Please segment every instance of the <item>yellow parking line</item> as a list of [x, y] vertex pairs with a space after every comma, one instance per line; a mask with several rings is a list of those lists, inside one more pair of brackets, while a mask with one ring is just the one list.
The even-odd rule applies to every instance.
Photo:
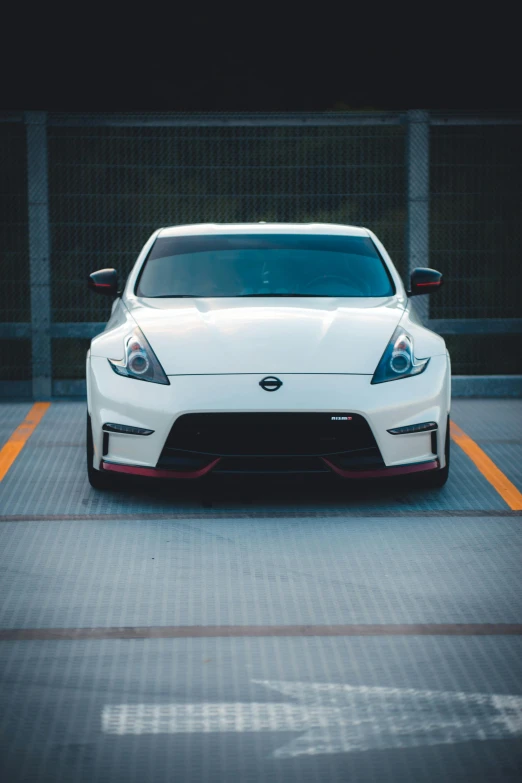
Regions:
[[34, 404], [25, 419], [15, 430], [0, 451], [0, 482], [2, 481], [22, 449], [28, 439], [34, 431], [50, 406], [49, 402], [40, 402]]
[[451, 421], [450, 430], [452, 438], [470, 458], [479, 470], [505, 501], [512, 510], [522, 510], [522, 494], [486, 454], [458, 425]]

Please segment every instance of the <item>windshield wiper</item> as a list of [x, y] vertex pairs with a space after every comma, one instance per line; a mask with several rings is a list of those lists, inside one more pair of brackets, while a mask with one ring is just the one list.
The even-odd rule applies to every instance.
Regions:
[[237, 295], [237, 298], [256, 297], [317, 297], [332, 296], [327, 294], [321, 294], [299, 293], [254, 293], [250, 294], [245, 294]]
[[250, 294], [215, 295], [211, 294], [184, 294], [176, 295], [172, 294], [158, 295], [148, 298], [234, 298], [269, 297], [323, 297], [334, 296], [327, 294], [290, 293], [254, 293]]

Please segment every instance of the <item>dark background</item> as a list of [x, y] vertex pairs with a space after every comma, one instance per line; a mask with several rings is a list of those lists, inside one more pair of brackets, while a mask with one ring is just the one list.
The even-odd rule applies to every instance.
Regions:
[[348, 4], [296, 6], [294, 11], [263, 5], [242, 6], [235, 9], [219, 5], [188, 12], [179, 7], [127, 6], [118, 15], [108, 6], [50, 12], [49, 6], [30, 13], [30, 24], [24, 9], [8, 14], [0, 48], [2, 67], [1, 105], [5, 109], [38, 108], [52, 110], [301, 111], [343, 109], [511, 109], [520, 107], [520, 70], [516, 19], [494, 14], [494, 9], [459, 11], [458, 6], [422, 5], [403, 11], [395, 6], [383, 10], [375, 4], [363, 11]]

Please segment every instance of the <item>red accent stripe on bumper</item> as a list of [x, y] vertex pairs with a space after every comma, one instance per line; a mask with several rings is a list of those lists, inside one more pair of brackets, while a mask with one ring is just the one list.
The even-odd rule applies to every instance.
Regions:
[[439, 469], [441, 464], [438, 459], [427, 462], [411, 464], [372, 470], [345, 470], [338, 467], [326, 458], [322, 457], [323, 461], [337, 474], [345, 478], [376, 478], [388, 476], [395, 476]]
[[103, 461], [102, 466], [105, 471], [136, 475], [148, 477], [161, 478], [186, 479], [197, 479], [209, 473], [217, 464], [221, 460], [218, 458], [202, 468], [196, 471], [177, 471], [138, 466], [125, 465]]
[[[125, 465], [103, 461], [103, 470], [113, 472], [157, 478], [186, 479], [197, 479], [207, 474], [219, 463], [221, 458], [217, 458], [203, 468], [196, 471], [177, 471], [138, 466]], [[326, 458], [322, 457], [323, 462], [334, 472], [344, 478], [375, 478], [402, 475], [439, 469], [440, 464], [438, 459], [428, 462], [405, 465], [372, 470], [343, 470]]]

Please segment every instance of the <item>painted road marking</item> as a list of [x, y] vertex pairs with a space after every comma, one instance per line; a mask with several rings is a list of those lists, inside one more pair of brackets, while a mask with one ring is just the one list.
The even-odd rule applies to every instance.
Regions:
[[24, 420], [15, 430], [0, 451], [0, 481], [2, 481], [6, 475], [27, 441], [34, 431], [51, 405], [47, 402], [39, 402], [34, 404]]
[[113, 735], [130, 735], [273, 731], [278, 732], [298, 731], [301, 735], [273, 753], [274, 758], [288, 758], [304, 755], [403, 748], [476, 741], [508, 739], [522, 735], [522, 696], [344, 685], [338, 684], [253, 680], [255, 684], [293, 699], [299, 703], [275, 702], [136, 704], [105, 705], [101, 712], [102, 732]]
[[450, 425], [451, 437], [470, 458], [482, 474], [496, 490], [512, 510], [522, 510], [522, 494], [489, 457], [458, 425], [451, 421]]
[[[341, 510], [326, 508], [319, 511], [307, 509], [289, 512], [283, 511], [241, 511], [227, 510], [223, 511], [218, 508], [204, 512], [200, 511], [173, 511], [169, 513], [147, 512], [131, 513], [110, 513], [92, 514], [88, 513], [68, 514], [22, 514], [0, 515], [0, 523], [22, 522], [45, 522], [78, 521], [103, 522], [115, 520], [138, 520], [142, 521], [159, 520], [198, 520], [213, 519], [217, 520], [256, 519], [298, 519], [297, 525], [309, 519], [318, 519], [330, 521], [340, 519], [348, 519], [352, 522], [358, 519], [401, 518], [433, 518], [462, 517], [475, 518], [490, 517], [509, 518], [522, 516], [522, 511], [513, 511], [506, 509], [402, 509], [391, 508], [385, 511], [377, 509], [373, 510], [358, 509], [352, 514], [349, 509]], [[210, 537], [223, 540], [229, 540], [215, 533], [207, 533]], [[189, 530], [194, 529], [189, 525], [182, 525]]]
[[363, 636], [497, 636], [522, 635], [522, 624], [361, 624], [339, 625], [290, 625], [180, 626], [53, 628], [0, 629], [0, 641], [83, 640], [87, 639], [200, 638], [282, 637], [340, 637]]

